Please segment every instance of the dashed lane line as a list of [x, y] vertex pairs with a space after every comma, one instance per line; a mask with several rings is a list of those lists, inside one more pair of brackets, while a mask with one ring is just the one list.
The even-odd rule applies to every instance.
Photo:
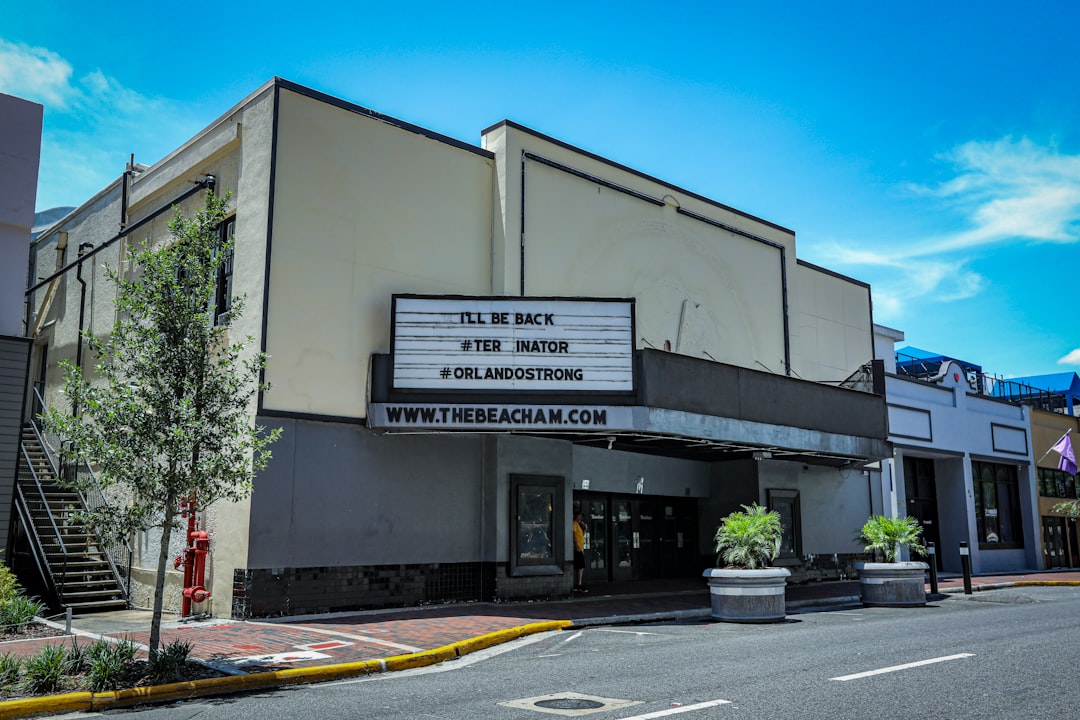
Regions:
[[935, 658], [903, 664], [849, 675], [831, 678], [831, 680], [843, 682], [917, 667], [975, 656], [971, 653], [961, 653], [952, 655]]
[[655, 718], [661, 718], [683, 713], [715, 707], [731, 703], [732, 701], [721, 699], [699, 703], [675, 707], [668, 709], [622, 719], [624, 720], [651, 720]]

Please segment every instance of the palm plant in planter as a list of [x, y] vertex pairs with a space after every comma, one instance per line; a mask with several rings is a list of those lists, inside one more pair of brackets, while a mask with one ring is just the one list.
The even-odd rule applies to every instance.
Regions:
[[919, 554], [925, 554], [925, 549], [920, 542], [921, 528], [917, 520], [911, 517], [893, 517], [874, 515], [867, 520], [860, 533], [860, 538], [865, 544], [865, 551], [883, 555], [886, 562], [867, 562], [855, 564], [859, 574], [861, 594], [864, 605], [875, 606], [920, 606], [926, 603], [924, 574], [929, 565], [922, 562], [901, 562], [897, 560], [900, 550], [906, 547]]
[[787, 569], [767, 567], [778, 555], [782, 533], [782, 527], [779, 514], [754, 503], [725, 517], [717, 530], [714, 538], [719, 568], [711, 568], [703, 572], [709, 583], [713, 619], [735, 622], [773, 622], [782, 620], [786, 617], [785, 600], [786, 578], [791, 575]]

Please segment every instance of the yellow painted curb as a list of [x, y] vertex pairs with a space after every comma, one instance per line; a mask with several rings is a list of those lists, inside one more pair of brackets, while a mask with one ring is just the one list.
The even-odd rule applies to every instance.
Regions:
[[1013, 583], [1016, 586], [1080, 586], [1080, 581], [1067, 581], [1055, 580], [1053, 581], [1017, 581]]
[[96, 693], [81, 692], [5, 701], [0, 702], [0, 720], [30, 716], [35, 714], [101, 710], [219, 694], [226, 694], [287, 685], [319, 682], [371, 674], [430, 666], [521, 637], [542, 632], [564, 630], [572, 627], [572, 622], [566, 620], [534, 623], [501, 630], [434, 649], [384, 659], [263, 672]]
[[13, 700], [0, 702], [0, 718], [16, 718], [45, 713], [52, 713], [86, 711], [91, 709], [92, 693], [88, 692], [71, 693]]

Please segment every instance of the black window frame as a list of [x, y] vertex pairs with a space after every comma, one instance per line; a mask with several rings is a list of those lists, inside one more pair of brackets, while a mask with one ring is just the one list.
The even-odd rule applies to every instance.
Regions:
[[[565, 535], [568, 527], [565, 506], [565, 478], [560, 476], [513, 474], [510, 478], [511, 495], [510, 562], [510, 576], [563, 574], [566, 550]], [[524, 507], [524, 494], [545, 494], [549, 496], [548, 522], [545, 529], [542, 522], [528, 514], [536, 508]], [[536, 545], [530, 538], [540, 531], [546, 532], [550, 548], [550, 553], [535, 556], [531, 554]]]
[[223, 321], [231, 310], [233, 297], [232, 290], [234, 269], [236, 216], [233, 215], [222, 222], [219, 226], [219, 249], [228, 245], [223, 259], [218, 268], [218, 276], [216, 282], [213, 313], [215, 325], [221, 325]]
[[[1019, 490], [1019, 474], [1015, 465], [972, 460], [972, 476], [978, 541], [981, 550], [1010, 549], [1022, 549], [1024, 545], [1023, 529], [1024, 525]], [[988, 539], [991, 533], [999, 537], [996, 541]], [[991, 501], [996, 506], [989, 509], [987, 501]]]
[[1039, 467], [1037, 471], [1037, 484], [1040, 497], [1044, 497], [1068, 499], [1078, 499], [1080, 496], [1077, 492], [1078, 488], [1077, 477], [1058, 469], [1045, 468]]
[[[781, 515], [783, 530], [780, 552], [776, 559], [797, 559], [802, 557], [800, 494], [798, 490], [786, 489], [766, 489], [766, 506], [771, 511], [776, 511]], [[786, 520], [790, 516], [790, 523]]]

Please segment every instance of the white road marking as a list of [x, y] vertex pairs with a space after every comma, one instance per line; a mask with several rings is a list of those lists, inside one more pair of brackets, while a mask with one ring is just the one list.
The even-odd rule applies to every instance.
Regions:
[[659, 633], [654, 633], [638, 631], [621, 630], [604, 628], [597, 628], [596, 631], [601, 632], [605, 632], [627, 634], [631, 634], [640, 636], [647, 635], [662, 635]]
[[676, 707], [664, 710], [626, 718], [622, 720], [649, 720], [697, 710], [709, 708], [731, 703], [731, 701], [720, 699], [695, 704]]
[[[371, 637], [365, 635], [353, 634], [311, 626], [301, 626], [303, 630], [334, 637], [340, 637], [399, 650], [403, 650], [407, 652], [419, 652], [424, 650], [425, 648], [411, 646]], [[246, 621], [250, 625], [265, 625], [279, 628], [283, 625], [280, 623], [262, 623], [255, 621]]]
[[958, 654], [898, 665], [849, 675], [831, 678], [831, 680], [838, 681], [848, 681], [886, 673], [894, 672], [906, 669], [938, 663], [975, 656], [971, 653], [961, 653]]
[[579, 638], [584, 634], [580, 631], [568, 637], [562, 641], [564, 644]]

